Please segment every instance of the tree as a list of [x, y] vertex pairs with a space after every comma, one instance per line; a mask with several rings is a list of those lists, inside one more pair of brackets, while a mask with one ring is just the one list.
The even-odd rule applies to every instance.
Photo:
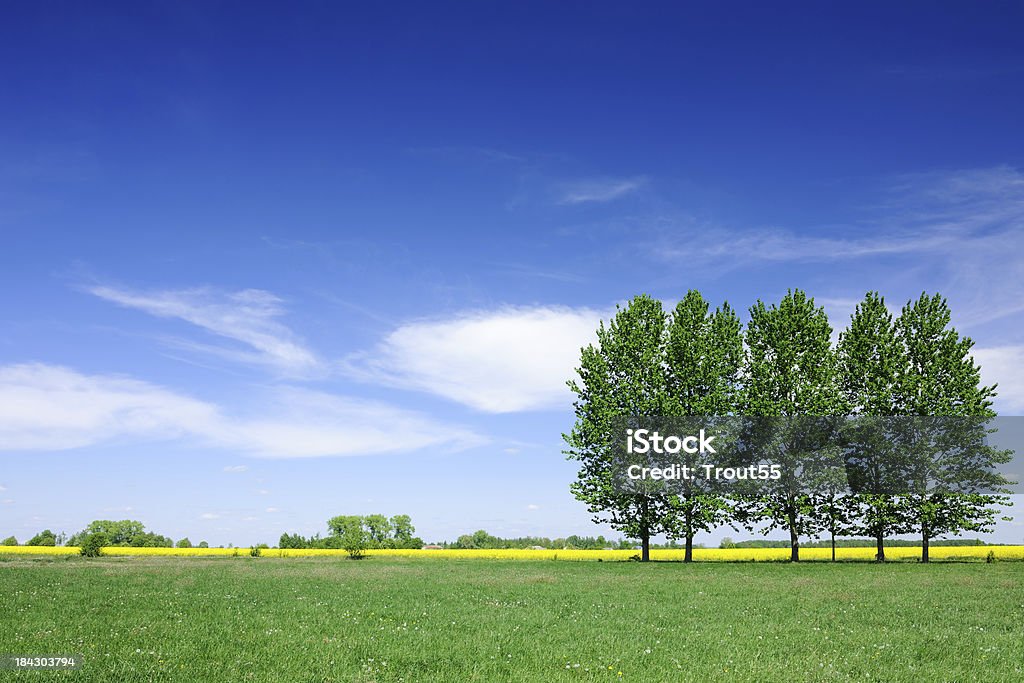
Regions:
[[821, 524], [803, 472], [805, 463], [819, 456], [817, 450], [826, 440], [827, 426], [806, 417], [840, 415], [843, 406], [837, 382], [835, 357], [831, 345], [832, 330], [825, 311], [801, 290], [790, 290], [777, 306], [768, 307], [760, 300], [750, 309], [744, 375], [747, 384], [745, 395], [746, 414], [751, 416], [795, 418], [801, 419], [756, 420], [751, 423], [758, 432], [753, 441], [781, 468], [781, 479], [763, 483], [752, 506], [754, 518], [767, 523], [766, 529], [783, 528], [790, 533], [791, 561], [799, 561], [799, 537], [819, 530]]
[[108, 541], [109, 546], [160, 547], [166, 540], [166, 547], [173, 545], [172, 541], [164, 537], [154, 538], [145, 537], [145, 528], [142, 522], [135, 520], [122, 520], [118, 521], [104, 520], [94, 520], [83, 531], [71, 538], [70, 545], [81, 545], [81, 540], [89, 534], [100, 533], [104, 534]]
[[896, 465], [896, 456], [892, 451], [892, 441], [886, 437], [886, 421], [871, 420], [877, 416], [897, 415], [896, 396], [899, 372], [904, 362], [902, 348], [897, 338], [895, 325], [882, 296], [875, 292], [868, 292], [853, 313], [849, 327], [840, 334], [837, 350], [840, 386], [846, 402], [857, 423], [847, 425], [847, 434], [852, 438], [847, 460], [848, 472], [857, 479], [855, 506], [860, 512], [854, 517], [860, 521], [850, 532], [867, 534], [876, 539], [876, 561], [885, 562], [884, 543], [886, 536], [896, 532], [902, 525], [900, 509], [894, 493], [900, 476]]
[[660, 302], [646, 295], [633, 298], [624, 308], [619, 307], [607, 327], [602, 321], [597, 331], [597, 342], [582, 349], [577, 380], [569, 380], [568, 386], [576, 396], [574, 403], [575, 423], [571, 433], [562, 435], [568, 447], [564, 454], [580, 463], [577, 479], [569, 488], [577, 499], [587, 504], [595, 522], [605, 523], [641, 541], [641, 561], [648, 561], [651, 536], [671, 530], [674, 520], [671, 497], [626, 489], [620, 485], [620, 465], [615, 456], [621, 450], [619, 428], [627, 418], [664, 415], [667, 407], [667, 390], [664, 371], [666, 336], [666, 317]]
[[310, 547], [310, 542], [298, 533], [294, 534], [283, 533], [280, 537], [278, 547], [284, 549], [302, 549]]
[[205, 541], [201, 541], [198, 545], [199, 548], [209, 548], [209, 546], [208, 542], [204, 540]]
[[0, 545], [7, 546], [17, 546], [19, 541], [13, 536], [9, 536], [0, 543]]
[[30, 546], [56, 546], [56, 535], [51, 530], [47, 529], [32, 537], [25, 545]]
[[[709, 315], [709, 305], [698, 291], [691, 289], [676, 307], [668, 328], [666, 359], [668, 414], [681, 418], [704, 416], [711, 419], [736, 413], [740, 392], [740, 373], [743, 362], [743, 342], [739, 318], [727, 303]], [[680, 532], [685, 540], [684, 562], [692, 561], [693, 539], [697, 531], [709, 531], [719, 525], [729, 513], [728, 502], [707, 478], [684, 481], [683, 489], [677, 500]], [[688, 467], [696, 468], [704, 464], [701, 452], [686, 457]]]
[[177, 548], [193, 548], [191, 541], [186, 537], [178, 541], [176, 545]]
[[96, 557], [102, 555], [102, 549], [111, 545], [109, 537], [105, 533], [99, 532], [84, 534], [79, 544], [81, 555], [87, 557]]
[[[974, 342], [968, 337], [962, 337], [950, 326], [951, 314], [946, 300], [938, 294], [931, 296], [924, 294], [904, 306], [896, 325], [896, 334], [903, 351], [903, 362], [897, 374], [894, 403], [899, 414], [909, 416], [943, 416], [988, 418], [996, 415], [991, 407], [996, 387], [981, 385], [980, 370], [970, 354]], [[987, 478], [993, 465], [1007, 455], [989, 448], [966, 472], [961, 461], [949, 460], [952, 434], [942, 433], [947, 429], [960, 430], [964, 425], [949, 421], [916, 420], [911, 440], [904, 445], [911, 460], [911, 491], [904, 499], [904, 509], [910, 521], [910, 528], [920, 534], [922, 545], [921, 562], [929, 562], [929, 541], [940, 533], [953, 533], [978, 527], [993, 515], [990, 505], [1001, 501], [997, 496], [976, 496], [968, 491], [966, 498], [950, 495], [950, 478], [959, 480], [959, 491], [964, 492], [965, 478], [970, 478], [971, 471], [978, 477]]]
[[372, 514], [364, 517], [363, 521], [368, 537], [368, 542], [372, 547], [383, 548], [392, 545], [391, 540], [392, 528], [390, 520], [384, 515], [380, 514]]
[[[341, 516], [339, 524], [331, 526], [340, 530], [339, 536], [343, 547], [354, 560], [362, 557], [367, 546], [368, 536], [364, 524], [363, 518], [359, 516]], [[340, 519], [336, 517], [332, 521]]]
[[836, 539], [840, 536], [853, 534], [857, 528], [856, 521], [860, 508], [857, 497], [851, 494], [847, 475], [837, 446], [833, 446], [834, 451], [821, 457], [808, 460], [804, 474], [811, 492], [811, 499], [819, 529], [828, 535], [831, 548], [831, 561], [836, 562]]
[[414, 537], [415, 529], [411, 521], [411, 516], [402, 514], [393, 516], [390, 520], [391, 527], [393, 531], [395, 548], [417, 548], [423, 545], [422, 540]]

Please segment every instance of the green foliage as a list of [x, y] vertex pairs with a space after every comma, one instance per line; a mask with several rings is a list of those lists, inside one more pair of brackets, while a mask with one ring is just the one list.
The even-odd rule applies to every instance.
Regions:
[[86, 557], [97, 557], [101, 555], [103, 548], [111, 545], [109, 536], [102, 532], [94, 532], [86, 535], [79, 541], [80, 553]]
[[363, 517], [363, 525], [366, 531], [368, 547], [383, 548], [390, 546], [393, 539], [392, 536], [393, 529], [390, 521], [386, 516], [379, 514], [371, 514]]
[[364, 524], [364, 517], [350, 515], [334, 517], [329, 521], [329, 525], [336, 536], [340, 538], [342, 548], [347, 551], [351, 558], [356, 559], [363, 557], [367, 544], [369, 536]]
[[897, 404], [899, 377], [905, 365], [905, 356], [896, 334], [895, 324], [882, 296], [876, 292], [868, 292], [856, 308], [847, 329], [840, 334], [837, 352], [840, 385], [847, 405], [859, 422], [851, 427], [860, 431], [851, 442], [863, 445], [847, 459], [851, 474], [856, 477], [861, 488], [870, 492], [857, 495], [850, 503], [849, 534], [870, 534], [876, 540], [876, 560], [885, 561], [884, 545], [886, 537], [899, 531], [903, 524], [903, 517], [898, 499], [886, 491], [895, 490], [899, 476], [892, 464], [896, 462], [892, 443], [886, 438], [880, 422], [870, 418], [896, 415], [899, 411]]
[[[376, 514], [364, 516], [338, 516], [328, 520], [329, 537], [321, 539], [318, 535], [307, 539], [298, 534], [282, 534], [279, 546], [283, 548], [348, 548], [343, 539], [347, 536], [359, 549], [355, 556], [361, 556], [363, 551], [367, 549], [397, 548], [410, 549], [420, 548], [424, 545], [423, 539], [413, 536], [415, 529], [408, 515], [397, 515], [389, 519], [385, 515]], [[356, 533], [357, 520], [361, 531]]]
[[[778, 305], [767, 306], [759, 300], [752, 308], [746, 334], [747, 348], [744, 371], [746, 386], [744, 397], [747, 414], [757, 416], [826, 416], [843, 414], [845, 406], [838, 379], [836, 358], [831, 345], [832, 330], [825, 311], [801, 290], [790, 290]], [[741, 514], [749, 522], [762, 522], [767, 530], [781, 528], [790, 532], [791, 560], [799, 560], [799, 537], [817, 532], [825, 524], [813, 492], [820, 482], [826, 489], [831, 482], [822, 473], [832, 469], [827, 464], [819, 469], [804, 467], [822, 453], [817, 453], [818, 436], [816, 426], [809, 422], [800, 425], [799, 434], [786, 430], [760, 436], [761, 443], [772, 445], [773, 461], [782, 465], [783, 477], [775, 482], [765, 482], [756, 498], [740, 506]]]
[[94, 520], [85, 529], [71, 537], [69, 545], [81, 545], [82, 539], [90, 534], [97, 533], [103, 533], [108, 537], [110, 546], [129, 547], [174, 547], [174, 540], [165, 536], [146, 531], [143, 523], [136, 520], [122, 520], [118, 521], [106, 520]]
[[51, 530], [47, 529], [32, 537], [31, 539], [26, 542], [25, 546], [55, 546], [57, 538], [55, 534]]
[[[955, 495], [956, 489], [987, 478], [992, 464], [1007, 462], [1011, 453], [984, 446], [984, 421], [962, 420], [935, 423], [921, 417], [922, 425], [904, 445], [912, 475], [913, 494], [903, 497], [902, 511], [908, 521], [907, 530], [915, 530], [922, 538], [922, 561], [929, 561], [929, 541], [939, 534], [989, 530], [996, 516], [995, 505], [1008, 503], [1007, 497], [995, 495]], [[896, 325], [896, 333], [905, 358], [898, 374], [895, 403], [900, 414], [915, 416], [953, 416], [986, 418], [996, 415], [991, 407], [996, 386], [982, 386], [980, 372], [971, 355], [974, 340], [962, 336], [950, 326], [951, 314], [945, 299], [939, 295], [922, 294], [920, 299], [905, 304]], [[964, 457], [946, 458], [946, 454], [964, 448], [966, 443], [972, 455], [969, 459]]]
[[283, 533], [279, 540], [278, 547], [284, 549], [304, 549], [310, 547], [308, 540], [298, 534], [293, 534]]
[[193, 546], [190, 540], [186, 537], [177, 542], [176, 545], [177, 548], [192, 548]]
[[7, 546], [17, 546], [19, 541], [13, 536], [9, 536], [0, 543], [0, 545]]
[[393, 535], [393, 543], [395, 548], [418, 548], [423, 546], [423, 540], [414, 536], [415, 530], [409, 515], [396, 515], [391, 518], [390, 522]]
[[254, 546], [250, 548], [250, 556], [256, 558], [263, 556], [263, 551], [269, 549], [269, 545], [262, 543]]
[[209, 546], [208, 542], [204, 540], [205, 541], [201, 541], [198, 545], [199, 548], [209, 548]]
[[[698, 291], [691, 289], [676, 307], [669, 323], [664, 370], [666, 374], [667, 396], [666, 414], [679, 418], [701, 417], [705, 420], [737, 413], [741, 396], [740, 374], [743, 362], [743, 342], [740, 319], [727, 304], [709, 314], [709, 305]], [[710, 531], [727, 520], [733, 511], [728, 501], [710, 481], [700, 479], [686, 482], [683, 493], [672, 501], [679, 524], [668, 530], [670, 536], [685, 538], [685, 561], [691, 561], [694, 534], [701, 531]], [[711, 464], [703, 454], [686, 455], [684, 464], [695, 469], [705, 464]]]
[[624, 308], [619, 308], [607, 326], [602, 322], [597, 331], [597, 342], [582, 349], [577, 381], [571, 380], [568, 385], [577, 398], [574, 402], [575, 424], [571, 432], [562, 436], [567, 444], [566, 457], [581, 462], [577, 478], [570, 488], [575, 497], [586, 504], [595, 522], [605, 523], [642, 542], [642, 560], [648, 560], [651, 536], [674, 530], [676, 521], [670, 496], [625, 492], [616, 486], [612, 443], [615, 421], [624, 416], [664, 416], [669, 409], [667, 378], [664, 369], [667, 338], [667, 317], [660, 302], [646, 295], [633, 298]]

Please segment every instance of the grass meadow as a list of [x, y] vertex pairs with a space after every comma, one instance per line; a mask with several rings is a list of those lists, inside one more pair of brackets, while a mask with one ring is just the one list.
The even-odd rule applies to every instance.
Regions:
[[1012, 681], [1024, 679], [1024, 562], [861, 563], [784, 563], [568, 562], [544, 560], [454, 559], [439, 560], [378, 556], [356, 561], [335, 557], [99, 557], [0, 555], [0, 652], [26, 654], [78, 653], [85, 656], [82, 670], [60, 672], [0, 672], [12, 680], [163, 681], [773, 681]]

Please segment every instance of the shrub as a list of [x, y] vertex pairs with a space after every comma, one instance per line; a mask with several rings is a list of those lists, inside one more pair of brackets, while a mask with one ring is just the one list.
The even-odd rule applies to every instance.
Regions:
[[359, 559], [363, 557], [367, 544], [367, 534], [363, 524], [362, 518], [357, 516], [351, 516], [344, 519], [342, 526], [341, 541], [344, 548], [352, 559]]
[[110, 545], [109, 538], [106, 534], [100, 532], [87, 534], [81, 541], [80, 550], [81, 555], [88, 557], [97, 557], [101, 555], [103, 547]]
[[2, 545], [5, 546], [18, 546], [18, 541], [13, 535], [3, 540]]
[[205, 541], [201, 541], [198, 545], [199, 548], [209, 548], [209, 546], [208, 542], [204, 540]]
[[250, 557], [260, 557], [263, 550], [269, 549], [269, 545], [262, 543], [254, 546], [250, 549]]
[[179, 548], [193, 548], [191, 541], [186, 537], [177, 542], [176, 547]]
[[51, 530], [46, 529], [33, 537], [25, 544], [29, 546], [56, 546], [56, 535]]

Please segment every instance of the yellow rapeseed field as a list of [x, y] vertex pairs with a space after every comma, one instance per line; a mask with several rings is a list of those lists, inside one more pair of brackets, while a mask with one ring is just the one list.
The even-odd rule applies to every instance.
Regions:
[[[640, 552], [635, 550], [545, 550], [511, 549], [505, 550], [411, 549], [407, 550], [366, 550], [365, 555], [419, 558], [450, 559], [466, 558], [508, 560], [625, 561]], [[109, 547], [103, 550], [103, 555], [120, 556], [215, 557], [249, 557], [250, 548], [155, 548]], [[1011, 546], [933, 546], [929, 553], [933, 560], [958, 559], [985, 559], [991, 551], [996, 559], [1024, 560], [1024, 545]], [[698, 561], [783, 561], [789, 558], [790, 550], [786, 548], [735, 548], [731, 549], [694, 549], [694, 559]], [[80, 553], [77, 547], [17, 546], [0, 546], [0, 555], [74, 555]], [[280, 557], [347, 556], [346, 551], [330, 549], [262, 549], [262, 557]], [[872, 547], [837, 548], [837, 558], [843, 560], [873, 560], [875, 551]], [[892, 547], [885, 550], [888, 559], [912, 559], [920, 556], [920, 547]], [[831, 556], [830, 548], [802, 548], [799, 556], [804, 560], [828, 560]], [[652, 560], [682, 560], [685, 552], [680, 549], [663, 550], [655, 549], [650, 552]]]

